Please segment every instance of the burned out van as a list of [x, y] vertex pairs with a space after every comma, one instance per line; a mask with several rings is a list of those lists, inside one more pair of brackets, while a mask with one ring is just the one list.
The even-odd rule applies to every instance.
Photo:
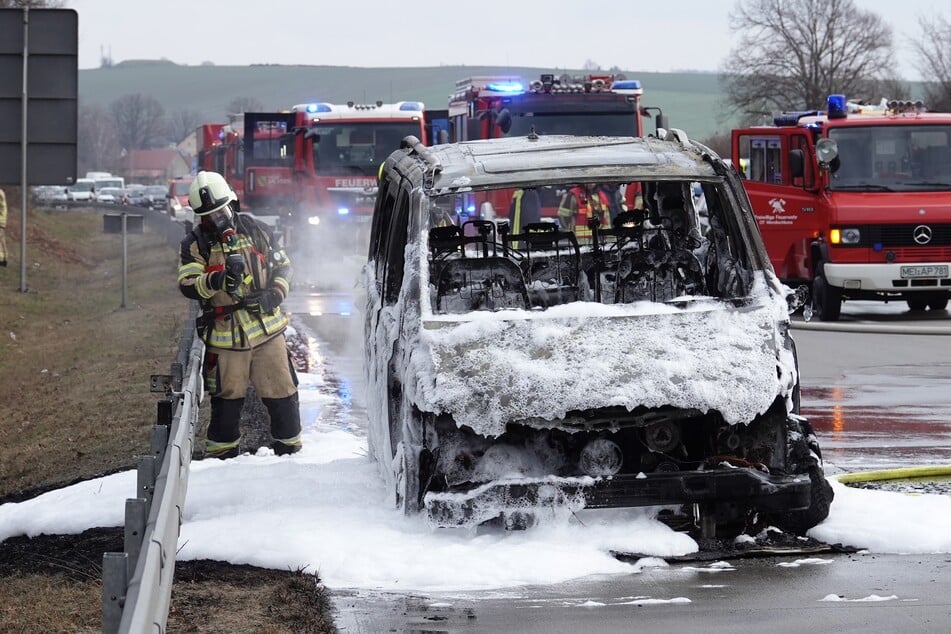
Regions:
[[[471, 526], [490, 523], [522, 528], [545, 516], [587, 508], [654, 506], [680, 510], [692, 531], [704, 537], [729, 536], [764, 521], [800, 534], [826, 518], [833, 493], [823, 474], [818, 444], [808, 421], [799, 415], [799, 374], [788, 318], [795, 294], [774, 276], [737, 172], [708, 149], [674, 129], [663, 138], [530, 136], [427, 146], [410, 136], [384, 163], [375, 210], [367, 264], [366, 355], [370, 450], [400, 507], [408, 513], [424, 512], [435, 526]], [[555, 218], [536, 213], [554, 202], [559, 211]]]

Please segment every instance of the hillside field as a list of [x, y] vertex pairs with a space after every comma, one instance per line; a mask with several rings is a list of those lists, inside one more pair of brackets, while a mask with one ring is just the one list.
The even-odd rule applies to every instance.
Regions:
[[[579, 70], [516, 67], [448, 66], [420, 68], [371, 68], [316, 66], [255, 65], [249, 66], [184, 66], [165, 61], [128, 61], [106, 68], [79, 71], [79, 106], [98, 104], [104, 107], [123, 95], [139, 93], [155, 97], [169, 114], [186, 108], [201, 112], [204, 122], [227, 121], [227, 104], [237, 97], [253, 97], [262, 103], [265, 110], [281, 110], [296, 104], [317, 101], [336, 103], [413, 100], [423, 102], [430, 108], [445, 108], [458, 80], [478, 75], [515, 75], [529, 81], [544, 73], [584, 74]], [[726, 112], [718, 76], [711, 73], [649, 73], [623, 71], [627, 78], [640, 80], [644, 88], [643, 105], [661, 107], [671, 126], [684, 129], [691, 137], [702, 139], [727, 130], [737, 119]], [[654, 121], [645, 121], [645, 130], [654, 131]]]

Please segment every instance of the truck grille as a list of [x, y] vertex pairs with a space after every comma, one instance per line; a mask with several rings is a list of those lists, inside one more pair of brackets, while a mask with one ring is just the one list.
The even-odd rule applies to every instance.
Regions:
[[[933, 255], [933, 248], [941, 246], [951, 247], [951, 224], [929, 224], [924, 222], [915, 224], [877, 225], [862, 227], [863, 242], [868, 246], [880, 244], [885, 248], [908, 247], [915, 250], [921, 250]], [[914, 237], [916, 228], [922, 225], [928, 227], [932, 233], [931, 239], [927, 244], [922, 245], [915, 242]]]

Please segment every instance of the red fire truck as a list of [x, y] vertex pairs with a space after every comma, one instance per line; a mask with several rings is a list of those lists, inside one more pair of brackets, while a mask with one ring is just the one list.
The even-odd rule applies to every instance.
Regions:
[[198, 136], [199, 144], [197, 162], [200, 169], [214, 171], [223, 175], [235, 191], [239, 198], [243, 201], [244, 178], [243, 115], [235, 115], [228, 124], [205, 124], [200, 127]]
[[735, 129], [732, 133], [732, 156], [741, 173], [770, 258], [779, 277], [789, 285], [805, 283], [812, 287], [812, 308], [824, 322], [838, 320], [843, 300], [904, 300], [913, 311], [946, 309], [951, 288], [951, 113], [927, 113], [921, 103], [891, 101], [873, 107], [849, 102], [841, 95], [829, 96], [827, 111], [788, 112], [775, 117], [772, 125]]
[[307, 236], [321, 235], [347, 241], [362, 229], [353, 223], [368, 224], [372, 214], [380, 165], [406, 135], [413, 135], [427, 142], [423, 103], [408, 101], [387, 104], [379, 101], [373, 104], [343, 104], [315, 103], [296, 105], [286, 113], [244, 113], [243, 150], [243, 190], [242, 207], [258, 215], [277, 216], [288, 246], [298, 246], [308, 241]]
[[[640, 102], [643, 91], [640, 82], [618, 74], [592, 74], [581, 76], [542, 74], [539, 78], [528, 82], [518, 76], [475, 76], [458, 81], [448, 104], [449, 140], [458, 141], [538, 134], [629, 136], [643, 136], [642, 116], [654, 108], [643, 108]], [[476, 217], [506, 212], [509, 202], [502, 193], [497, 193], [495, 199], [486, 201], [474, 196], [467, 198], [463, 208], [455, 210], [458, 215]], [[543, 216], [556, 217], [560, 194], [552, 190], [539, 191]], [[663, 115], [659, 114], [656, 122], [659, 127], [667, 127]]]

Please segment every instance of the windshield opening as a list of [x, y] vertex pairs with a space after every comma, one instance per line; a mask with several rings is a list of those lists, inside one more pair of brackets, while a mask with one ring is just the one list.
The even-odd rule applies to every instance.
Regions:
[[637, 116], [632, 113], [562, 113], [552, 114], [511, 111], [512, 119], [511, 127], [505, 136], [526, 136], [533, 131], [538, 134], [551, 135], [633, 136], [636, 134]]
[[405, 136], [413, 135], [421, 138], [421, 125], [419, 121], [406, 120], [393, 122], [322, 123], [313, 126], [309, 132], [313, 140], [313, 155], [315, 168], [319, 174], [336, 176], [357, 174], [375, 177], [387, 156], [399, 148], [400, 143]]
[[838, 168], [830, 178], [830, 190], [907, 191], [951, 190], [951, 125], [895, 125], [888, 126], [850, 127], [834, 128], [829, 131], [829, 136], [836, 141], [838, 148]]
[[694, 298], [740, 298], [748, 292], [752, 273], [739, 236], [730, 234], [739, 226], [723, 211], [730, 208], [718, 184], [681, 181], [567, 183], [516, 189], [501, 189], [429, 198], [425, 214], [430, 283], [430, 306], [434, 314], [507, 309], [543, 310], [554, 305], [586, 300], [606, 304], [684, 301]]

